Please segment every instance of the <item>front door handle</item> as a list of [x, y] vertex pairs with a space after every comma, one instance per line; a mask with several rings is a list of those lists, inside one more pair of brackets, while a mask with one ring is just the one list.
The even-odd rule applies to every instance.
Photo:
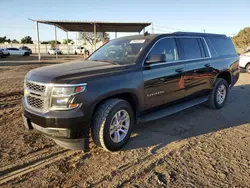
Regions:
[[179, 73], [184, 72], [184, 68], [180, 68], [178, 69], [174, 70]]
[[206, 64], [203, 66], [207, 67], [211, 67], [211, 65], [210, 64]]

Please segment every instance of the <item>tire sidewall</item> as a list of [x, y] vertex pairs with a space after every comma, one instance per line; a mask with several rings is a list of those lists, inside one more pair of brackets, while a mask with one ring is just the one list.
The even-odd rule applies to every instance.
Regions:
[[[132, 128], [134, 123], [134, 118], [133, 111], [131, 107], [126, 101], [119, 103], [112, 108], [109, 113], [105, 122], [104, 128], [103, 132], [104, 130], [103, 136], [104, 134], [104, 143], [106, 148], [111, 151], [115, 151], [121, 148], [129, 139], [132, 132]], [[126, 110], [128, 113], [130, 117], [130, 124], [128, 132], [125, 138], [119, 143], [117, 143], [113, 142], [110, 136], [110, 128], [111, 122], [114, 116], [119, 110]]]
[[250, 69], [249, 71], [250, 67], [250, 65], [249, 63], [246, 67], [246, 71], [249, 75], [250, 73]]
[[[218, 84], [216, 86], [214, 94], [215, 95], [214, 98], [214, 104], [217, 109], [218, 109], [222, 108], [225, 104], [227, 100], [228, 94], [229, 89], [228, 91], [228, 85], [226, 81], [227, 80], [221, 79], [223, 80], [220, 80]], [[222, 85], [224, 85], [226, 88], [226, 96], [223, 102], [224, 103], [219, 104], [217, 101], [217, 96], [218, 88]]]

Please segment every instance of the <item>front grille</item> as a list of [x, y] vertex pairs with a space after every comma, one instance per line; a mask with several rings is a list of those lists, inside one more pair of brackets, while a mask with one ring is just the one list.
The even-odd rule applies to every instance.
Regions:
[[29, 95], [28, 97], [27, 95], [27, 101], [30, 106], [34, 108], [41, 109], [43, 109], [44, 105], [44, 101], [42, 99], [35, 97]]
[[32, 82], [26, 81], [26, 87], [30, 90], [36, 91], [39, 92], [45, 92], [46, 87], [45, 86], [45, 85], [36, 84]]

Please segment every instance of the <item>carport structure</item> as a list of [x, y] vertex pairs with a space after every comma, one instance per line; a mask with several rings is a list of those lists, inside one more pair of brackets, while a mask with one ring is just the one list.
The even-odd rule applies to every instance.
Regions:
[[[117, 32], [135, 32], [139, 33], [143, 30], [145, 33], [145, 27], [146, 27], [153, 24], [150, 22], [108, 22], [88, 21], [77, 21], [57, 20], [38, 20], [28, 19], [35, 22], [36, 22], [37, 37], [38, 43], [38, 58], [40, 61], [41, 57], [40, 50], [39, 29], [39, 23], [50, 25], [54, 25], [55, 29], [55, 41], [57, 41], [57, 28], [59, 28], [65, 31], [67, 36], [67, 40], [68, 42], [68, 32], [93, 32], [94, 34], [94, 50], [96, 50], [96, 33], [99, 32], [103, 32], [103, 34], [106, 32], [115, 32], [115, 39], [117, 36]], [[68, 54], [69, 56], [69, 46], [67, 42], [67, 46]], [[56, 57], [57, 59], [57, 55], [56, 53]]]

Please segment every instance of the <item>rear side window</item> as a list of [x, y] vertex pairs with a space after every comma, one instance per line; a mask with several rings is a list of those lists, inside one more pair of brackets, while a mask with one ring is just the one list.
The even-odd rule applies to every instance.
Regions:
[[210, 40], [215, 50], [219, 56], [228, 55], [235, 55], [236, 53], [235, 47], [234, 46], [231, 40], [232, 39], [227, 38], [211, 37], [209, 37]]
[[179, 44], [182, 50], [182, 51], [184, 54], [185, 59], [195, 59], [202, 58], [204, 56], [203, 53], [206, 53], [201, 51], [201, 45], [202, 45], [198, 39], [199, 38], [179, 38]]
[[162, 39], [158, 42], [155, 45], [151, 51], [150, 55], [154, 55], [165, 54], [166, 58], [166, 61], [169, 62], [175, 61], [179, 59], [178, 56], [177, 49], [175, 41], [175, 39], [171, 38], [164, 38], [166, 39]]

